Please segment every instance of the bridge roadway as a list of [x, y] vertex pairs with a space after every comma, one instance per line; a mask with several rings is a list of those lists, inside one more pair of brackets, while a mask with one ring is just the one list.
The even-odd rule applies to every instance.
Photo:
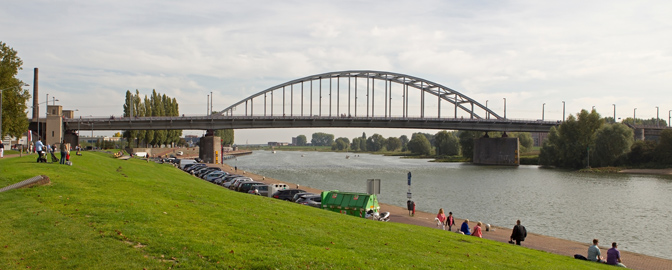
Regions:
[[168, 129], [183, 130], [251, 129], [284, 128], [379, 128], [420, 129], [459, 130], [525, 132], [548, 132], [552, 126], [557, 126], [562, 122], [556, 121], [497, 119], [446, 118], [383, 117], [354, 117], [320, 116], [238, 116], [209, 115], [211, 116], [162, 117], [84, 118], [64, 119], [65, 130], [164, 130]]

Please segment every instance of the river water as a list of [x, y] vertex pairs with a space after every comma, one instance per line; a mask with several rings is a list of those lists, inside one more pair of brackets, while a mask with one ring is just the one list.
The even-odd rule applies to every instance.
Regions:
[[459, 217], [503, 227], [512, 227], [516, 219], [520, 219], [529, 232], [588, 243], [594, 238], [598, 238], [606, 250], [612, 241], [618, 242], [620, 249], [672, 260], [672, 176], [665, 176], [581, 173], [527, 166], [511, 167], [481, 166], [459, 163], [436, 163], [423, 159], [408, 159], [367, 154], [279, 151], [274, 154], [269, 151], [256, 151], [251, 155], [225, 161], [229, 165], [261, 175], [324, 190], [337, 189], [343, 191], [366, 192], [366, 179], [381, 179], [380, 202], [405, 207], [408, 193], [407, 172], [412, 172], [411, 192], [418, 211], [434, 213], [441, 207]]

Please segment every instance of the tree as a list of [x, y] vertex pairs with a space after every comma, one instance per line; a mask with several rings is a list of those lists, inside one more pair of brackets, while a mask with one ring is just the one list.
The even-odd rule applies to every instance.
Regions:
[[2, 132], [0, 138], [4, 138], [5, 134], [15, 137], [19, 137], [28, 130], [27, 101], [30, 97], [29, 91], [23, 89], [24, 82], [16, 78], [19, 70], [22, 70], [22, 61], [17, 55], [16, 51], [5, 43], [0, 41], [0, 89], [5, 89], [1, 92], [2, 112], [2, 121], [0, 124]]
[[297, 145], [298, 146], [305, 146], [307, 143], [307, 139], [305, 135], [300, 135], [296, 137]]
[[651, 162], [654, 160], [655, 151], [657, 144], [653, 141], [640, 140], [633, 143], [631, 150], [628, 154], [628, 160], [629, 164], [635, 165], [644, 164]]
[[420, 133], [416, 133], [409, 142], [408, 144], [408, 148], [411, 152], [412, 153], [418, 155], [429, 155], [431, 152], [431, 145], [427, 137]]
[[520, 153], [526, 153], [531, 151], [534, 144], [534, 141], [531, 136], [529, 132], [515, 132], [510, 134], [510, 137], [515, 137], [519, 139]]
[[557, 128], [551, 128], [548, 138], [541, 149], [539, 157], [539, 160], [542, 165], [551, 165], [563, 168], [572, 168], [577, 169], [587, 166], [587, 154], [592, 143], [594, 134], [602, 125], [604, 121], [594, 109], [590, 114], [586, 110], [582, 110], [575, 118], [572, 114]]
[[434, 136], [436, 145], [436, 156], [452, 156], [459, 155], [460, 147], [458, 138], [455, 136], [455, 132], [440, 131]]
[[660, 164], [672, 164], [672, 130], [667, 129], [662, 131], [661, 131], [658, 144], [655, 149], [654, 161], [658, 162]]
[[363, 139], [359, 137], [354, 137], [350, 146], [350, 149], [353, 151], [359, 151], [360, 149], [360, 141]]
[[616, 163], [619, 158], [625, 160], [626, 155], [630, 150], [634, 140], [634, 131], [625, 125], [616, 123], [618, 124], [605, 124], [595, 132], [594, 139], [594, 149], [591, 154], [591, 163], [601, 167], [618, 165]]
[[383, 148], [385, 140], [383, 136], [379, 134], [374, 134], [366, 140], [366, 146], [368, 151], [376, 152], [381, 150]]
[[350, 142], [349, 139], [342, 137], [338, 137], [332, 145], [332, 150], [336, 150], [340, 151], [347, 150], [349, 146]]
[[482, 133], [477, 131], [460, 131], [458, 135], [462, 156], [471, 160], [473, 158], [474, 140], [480, 137]]
[[401, 151], [407, 151], [407, 145], [409, 141], [408, 137], [406, 135], [402, 135], [399, 137], [401, 144]]
[[220, 137], [222, 141], [222, 145], [224, 146], [229, 145], [227, 146], [233, 145], [234, 141], [234, 130], [232, 129], [224, 129], [220, 130], [216, 130], [214, 134], [215, 136]]
[[385, 146], [387, 151], [395, 151], [401, 148], [401, 141], [399, 138], [393, 137], [389, 137], [386, 141], [386, 142]]
[[312, 138], [311, 143], [315, 146], [331, 146], [334, 142], [334, 135], [320, 132], [312, 134]]

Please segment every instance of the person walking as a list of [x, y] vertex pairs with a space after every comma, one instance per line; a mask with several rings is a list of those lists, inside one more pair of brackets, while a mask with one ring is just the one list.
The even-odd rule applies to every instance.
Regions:
[[620, 257], [620, 252], [617, 248], [618, 244], [615, 242], [612, 243], [612, 248], [609, 249], [607, 253], [607, 258], [606, 263], [610, 265], [613, 265], [626, 268], [626, 266], [622, 264], [621, 255]]
[[39, 137], [35, 143], [35, 150], [38, 154], [37, 162], [45, 162], [46, 164], [46, 157], [43, 157], [44, 145], [40, 140]]
[[4, 145], [1, 139], [0, 142], [0, 158], [3, 158], [4, 156]]
[[526, 228], [522, 225], [520, 220], [517, 220], [511, 234], [509, 243], [513, 243], [514, 239], [517, 246], [522, 244], [520, 242], [524, 241], [527, 235], [527, 233]]
[[441, 226], [443, 230], [445, 230], [446, 222], [447, 217], [445, 216], [444, 209], [442, 208], [440, 208], [436, 218], [437, 222], [437, 226]]
[[452, 212], [449, 212], [449, 214], [446, 220], [446, 226], [448, 226], [448, 230], [451, 231], [452, 231], [452, 225], [453, 227], [455, 225], [455, 221]]

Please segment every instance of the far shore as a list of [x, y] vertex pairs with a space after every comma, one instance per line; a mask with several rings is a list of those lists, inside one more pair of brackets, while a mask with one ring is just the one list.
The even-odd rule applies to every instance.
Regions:
[[618, 171], [618, 173], [631, 174], [641, 174], [662, 175], [672, 175], [672, 168], [668, 168], [666, 169], [625, 169]]

